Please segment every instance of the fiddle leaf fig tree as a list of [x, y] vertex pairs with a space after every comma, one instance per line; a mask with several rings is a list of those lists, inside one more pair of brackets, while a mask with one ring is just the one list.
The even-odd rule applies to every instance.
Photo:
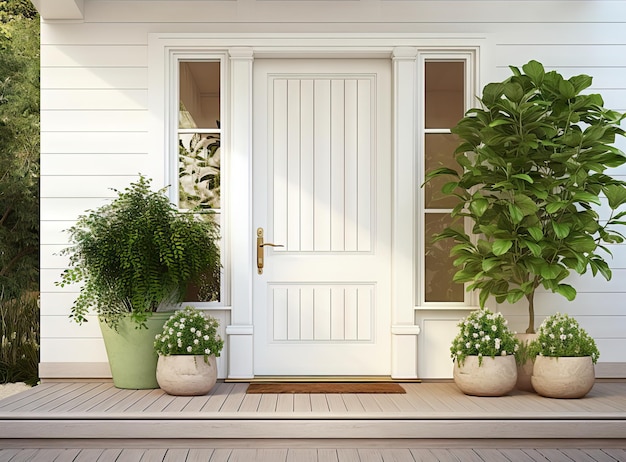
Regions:
[[[601, 274], [608, 281], [612, 272], [603, 256], [611, 254], [606, 244], [621, 243], [625, 237], [617, 230], [626, 212], [618, 210], [626, 203], [626, 183], [609, 175], [606, 169], [626, 163], [626, 155], [614, 146], [615, 138], [626, 134], [619, 126], [625, 115], [605, 108], [602, 97], [597, 94], [582, 94], [592, 83], [591, 76], [579, 75], [566, 79], [555, 71], [546, 72], [542, 64], [532, 60], [520, 69], [511, 65], [512, 76], [502, 82], [488, 84], [482, 92], [481, 107], [471, 109], [451, 131], [459, 137], [460, 143], [454, 154], [459, 169], [441, 167], [428, 172], [426, 182], [441, 177], [453, 179], [442, 187], [443, 194], [457, 196], [458, 203], [451, 213], [456, 222], [435, 236], [433, 240], [452, 239], [455, 243], [451, 251], [457, 271], [453, 281], [468, 284], [467, 290], [478, 290], [481, 308], [492, 295], [498, 303], [514, 303], [525, 297], [528, 301], [529, 317], [528, 333], [534, 333], [534, 295], [540, 286], [573, 301], [577, 291], [565, 281], [572, 271], [583, 275], [589, 268], [593, 275]], [[471, 236], [464, 231], [463, 223], [467, 220], [471, 223]]]

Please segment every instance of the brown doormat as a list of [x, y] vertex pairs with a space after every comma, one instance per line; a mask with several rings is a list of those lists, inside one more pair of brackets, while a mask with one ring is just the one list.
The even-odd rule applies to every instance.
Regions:
[[352, 393], [406, 393], [405, 389], [397, 383], [254, 383], [249, 385], [247, 392], [249, 394], [258, 394], [262, 393], [275, 394], [315, 394], [320, 393], [329, 394]]

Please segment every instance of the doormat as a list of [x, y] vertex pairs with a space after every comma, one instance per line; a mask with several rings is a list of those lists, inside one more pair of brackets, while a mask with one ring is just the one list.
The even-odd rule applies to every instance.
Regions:
[[406, 393], [405, 389], [397, 383], [254, 383], [249, 385], [246, 393], [251, 394], [259, 394], [263, 393], [272, 394], [320, 394], [363, 393], [368, 394], [391, 393], [399, 394]]

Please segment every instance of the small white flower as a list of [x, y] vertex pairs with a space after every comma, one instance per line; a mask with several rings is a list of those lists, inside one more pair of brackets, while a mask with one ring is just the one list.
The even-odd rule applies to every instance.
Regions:
[[206, 341], [208, 341], [210, 337], [208, 336], [210, 335], [204, 335], [203, 339]]
[[559, 336], [561, 340], [565, 340], [567, 339], [567, 335], [563, 334], [562, 334]]
[[202, 335], [202, 331], [198, 330], [197, 332], [196, 330], [196, 335], [197, 337], [201, 337]]
[[182, 333], [181, 332], [177, 332], [176, 336], [180, 338], [182, 335]]
[[495, 332], [497, 331], [497, 327], [496, 325], [492, 325], [491, 328], [492, 331]]
[[191, 327], [190, 330], [190, 332], [194, 333], [196, 332], [196, 328], [195, 327]]
[[472, 334], [474, 338], [478, 338], [479, 334], [478, 336], [478, 333], [474, 333]]
[[471, 348], [471, 342], [467, 342], [465, 345], [467, 349]]
[[199, 340], [198, 339], [194, 339], [193, 343], [196, 345], [200, 344], [199, 343]]
[[204, 350], [204, 352], [206, 355], [210, 355], [211, 353], [210, 348], [209, 350], [208, 348]]
[[186, 351], [190, 353], [192, 352], [192, 348], [191, 346], [187, 346], [186, 350], [188, 350]]

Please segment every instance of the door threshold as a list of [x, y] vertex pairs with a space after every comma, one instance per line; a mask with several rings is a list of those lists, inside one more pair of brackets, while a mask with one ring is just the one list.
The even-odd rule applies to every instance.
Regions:
[[254, 378], [248, 379], [233, 379], [227, 378], [223, 381], [227, 383], [334, 383], [421, 383], [422, 380], [415, 378], [395, 379], [390, 376], [255, 376]]

